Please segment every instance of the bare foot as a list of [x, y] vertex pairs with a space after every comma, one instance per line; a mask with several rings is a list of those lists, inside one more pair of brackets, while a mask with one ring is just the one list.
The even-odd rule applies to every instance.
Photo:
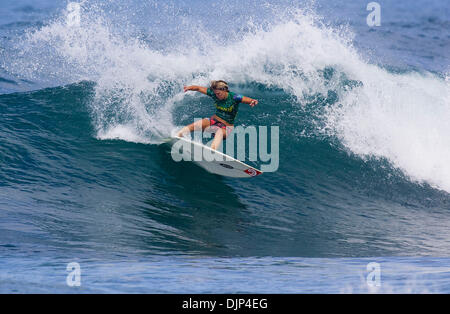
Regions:
[[182, 129], [177, 133], [177, 137], [182, 137], [187, 133], [187, 129], [186, 131], [184, 127], [183, 129]]

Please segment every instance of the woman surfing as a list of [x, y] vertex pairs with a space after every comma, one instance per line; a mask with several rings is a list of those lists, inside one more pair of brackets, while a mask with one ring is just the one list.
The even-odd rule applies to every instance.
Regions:
[[258, 104], [258, 100], [243, 96], [229, 91], [228, 85], [225, 81], [220, 80], [216, 81], [212, 81], [209, 88], [198, 86], [184, 86], [184, 92], [191, 91], [196, 91], [209, 96], [215, 101], [216, 112], [212, 117], [202, 119], [182, 128], [176, 135], [180, 137], [195, 130], [203, 130], [206, 128], [210, 127], [215, 133], [214, 139], [211, 145], [212, 150], [219, 148], [223, 140], [230, 134], [234, 127], [234, 121], [238, 112], [240, 102], [241, 103], [249, 104], [252, 107]]

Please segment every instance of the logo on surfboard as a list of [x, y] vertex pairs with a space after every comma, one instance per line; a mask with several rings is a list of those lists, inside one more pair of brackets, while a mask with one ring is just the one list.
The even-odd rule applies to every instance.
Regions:
[[220, 163], [220, 167], [221, 166], [228, 169], [233, 169], [235, 168], [227, 164]]
[[261, 172], [252, 168], [248, 168], [250, 169], [247, 169], [243, 172], [245, 172], [249, 175], [253, 177], [258, 175], [262, 173]]

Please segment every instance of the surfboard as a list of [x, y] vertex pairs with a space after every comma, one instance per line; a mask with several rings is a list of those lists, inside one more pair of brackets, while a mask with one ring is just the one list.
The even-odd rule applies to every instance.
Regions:
[[166, 140], [172, 147], [171, 155], [178, 161], [184, 160], [193, 162], [207, 171], [211, 173], [223, 176], [237, 178], [249, 178], [261, 175], [263, 172], [243, 162], [201, 143], [182, 137], [174, 136]]

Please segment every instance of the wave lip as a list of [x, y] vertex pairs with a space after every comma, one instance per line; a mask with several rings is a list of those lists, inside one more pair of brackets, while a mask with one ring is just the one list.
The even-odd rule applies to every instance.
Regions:
[[450, 84], [444, 80], [431, 74], [408, 73], [404, 74], [393, 74], [379, 68], [367, 65], [363, 67], [360, 76], [363, 86], [353, 93], [348, 94], [343, 102], [338, 106], [328, 108], [326, 116], [327, 126], [341, 142], [346, 147], [353, 153], [364, 158], [380, 158], [388, 160], [393, 166], [401, 170], [410, 180], [421, 183], [426, 183], [436, 188], [450, 192], [450, 139], [450, 126], [447, 121], [450, 116]]

